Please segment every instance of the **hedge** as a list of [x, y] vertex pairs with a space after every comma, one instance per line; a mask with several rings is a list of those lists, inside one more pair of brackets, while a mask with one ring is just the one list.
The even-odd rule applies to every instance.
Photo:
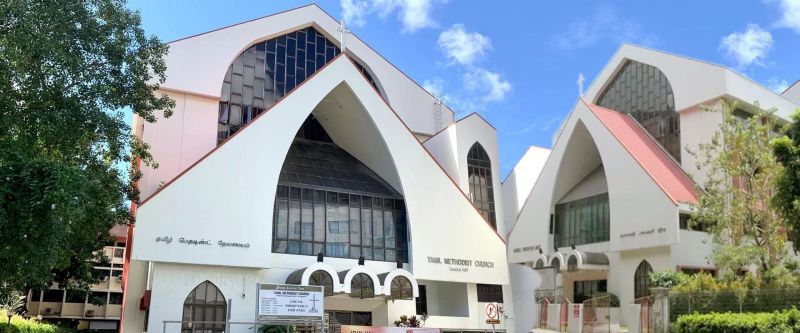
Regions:
[[724, 313], [692, 314], [679, 316], [674, 327], [676, 333], [800, 333], [800, 311], [793, 307], [792, 309], [766, 313]]
[[23, 318], [24, 317], [16, 316], [12, 317], [11, 324], [7, 324], [8, 319], [4, 311], [0, 311], [0, 332], [3, 333], [72, 333], [75, 331], [73, 330], [61, 327], [51, 324]]

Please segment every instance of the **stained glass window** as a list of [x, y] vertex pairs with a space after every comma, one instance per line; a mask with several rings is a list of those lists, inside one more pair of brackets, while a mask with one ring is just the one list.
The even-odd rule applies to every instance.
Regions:
[[668, 79], [657, 67], [630, 60], [623, 64], [621, 69], [600, 94], [596, 104], [600, 106], [631, 115], [677, 161], [681, 161], [680, 126], [679, 114], [675, 112], [674, 94]]
[[474, 205], [485, 219], [496, 229], [496, 223], [493, 186], [491, 166], [491, 161], [486, 151], [477, 141], [471, 148], [468, 153], [467, 159], [468, 173], [470, 195]]
[[205, 281], [192, 290], [186, 298], [183, 306], [182, 333], [200, 332], [211, 333], [221, 333], [225, 331], [225, 324], [227, 312], [227, 302], [225, 298], [218, 288], [211, 282]]
[[[224, 78], [220, 95], [217, 142], [222, 142], [256, 117], [282, 97], [336, 57], [341, 51], [334, 43], [313, 27], [309, 27], [255, 44], [246, 50], [233, 61]], [[377, 90], [377, 84], [364, 66], [356, 62], [356, 66]]]

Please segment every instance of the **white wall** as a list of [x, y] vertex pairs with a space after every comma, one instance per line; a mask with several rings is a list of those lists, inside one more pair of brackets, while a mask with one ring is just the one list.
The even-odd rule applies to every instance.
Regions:
[[509, 233], [514, 228], [517, 216], [521, 208], [531, 192], [536, 181], [550, 153], [550, 149], [535, 146], [531, 146], [520, 159], [510, 173], [502, 183], [502, 188], [504, 207], [504, 211], [506, 227]]
[[796, 82], [786, 90], [781, 95], [793, 101], [798, 104], [800, 104], [800, 80]]

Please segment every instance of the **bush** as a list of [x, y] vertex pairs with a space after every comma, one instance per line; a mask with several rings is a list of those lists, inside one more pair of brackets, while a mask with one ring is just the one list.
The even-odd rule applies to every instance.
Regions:
[[792, 309], [767, 313], [720, 313], [698, 314], [683, 315], [678, 318], [674, 327], [676, 333], [796, 333], [800, 332], [800, 312], [795, 308]]
[[74, 330], [47, 323], [42, 322], [17, 316], [12, 317], [11, 324], [7, 324], [8, 320], [5, 311], [0, 311], [0, 332], [5, 333], [74, 333]]

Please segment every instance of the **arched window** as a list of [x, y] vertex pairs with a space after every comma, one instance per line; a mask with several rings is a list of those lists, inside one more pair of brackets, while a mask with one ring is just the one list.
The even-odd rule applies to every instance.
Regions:
[[543, 259], [538, 259], [535, 264], [535, 268], [543, 268], [545, 266], [544, 261]]
[[638, 266], [635, 272], [634, 281], [634, 294], [635, 300], [650, 295], [650, 280], [649, 276], [653, 271], [651, 266], [646, 260], [642, 260], [642, 262]]
[[487, 221], [496, 229], [496, 224], [493, 187], [491, 167], [491, 161], [486, 151], [477, 141], [469, 150], [467, 158], [468, 174], [470, 195], [473, 203]]
[[561, 270], [561, 266], [560, 259], [558, 258], [554, 258], [552, 263], [552, 267], [556, 269], [556, 271], [560, 271]]
[[576, 256], [574, 255], [573, 255], [569, 257], [567, 265], [567, 271], [570, 272], [574, 272], [578, 270], [577, 265], [578, 267], [578, 261]]
[[390, 294], [392, 299], [404, 299], [408, 300], [413, 299], [413, 288], [411, 282], [405, 277], [401, 276], [397, 276], [392, 279], [391, 284]]
[[366, 298], [370, 298], [374, 297], [374, 286], [373, 281], [369, 275], [364, 273], [357, 273], [353, 278], [351, 282], [351, 291], [350, 293], [351, 297]]
[[629, 60], [624, 63], [619, 71], [599, 95], [596, 104], [613, 110], [631, 115], [667, 151], [679, 162], [681, 161], [680, 126], [679, 115], [675, 111], [674, 94], [668, 79], [658, 68], [638, 62]]
[[[233, 61], [224, 78], [220, 97], [218, 127], [218, 143], [222, 142], [272, 105], [280, 98], [335, 58], [341, 51], [338, 46], [313, 27], [308, 27], [255, 44], [246, 50]], [[356, 66], [377, 90], [377, 84], [363, 65], [355, 61]]]
[[331, 296], [333, 293], [333, 280], [330, 274], [325, 271], [321, 270], [317, 270], [310, 275], [309, 280], [309, 285], [320, 286], [324, 286], [324, 292], [325, 296]]
[[[227, 302], [224, 296], [214, 284], [208, 281], [205, 281], [192, 290], [186, 298], [183, 306], [182, 329], [182, 333], [202, 332], [205, 333], [223, 333], [225, 329], [225, 324], [227, 312]], [[214, 322], [212, 323], [195, 323], [197, 322]]]

